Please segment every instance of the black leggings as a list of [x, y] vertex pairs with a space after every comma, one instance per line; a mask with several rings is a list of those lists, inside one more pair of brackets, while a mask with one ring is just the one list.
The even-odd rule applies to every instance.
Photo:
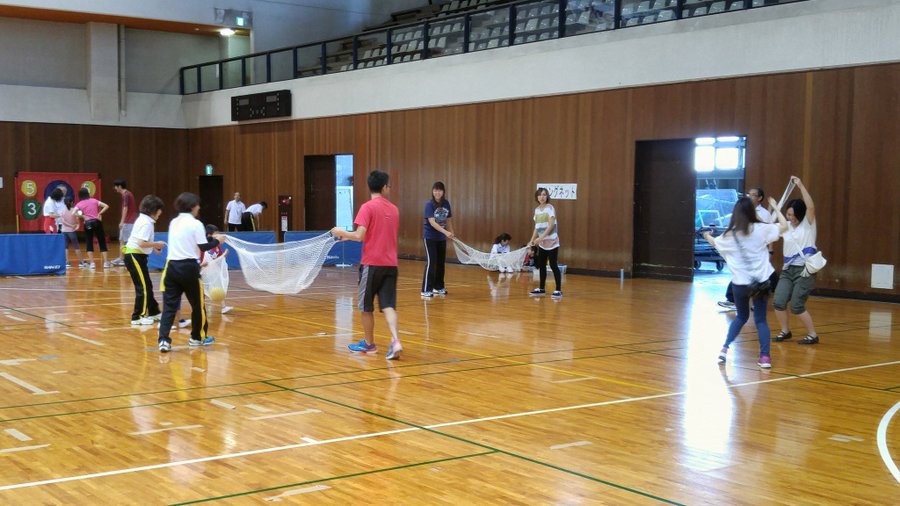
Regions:
[[545, 289], [546, 277], [546, 267], [549, 259], [550, 267], [553, 273], [557, 291], [561, 291], [561, 273], [557, 263], [559, 247], [549, 250], [538, 247], [536, 252], [538, 252], [535, 267], [539, 270], [540, 289]]
[[101, 220], [87, 220], [84, 227], [86, 243], [86, 251], [90, 252], [94, 252], [93, 239], [95, 236], [101, 252], [106, 252], [108, 251], [103, 228]]

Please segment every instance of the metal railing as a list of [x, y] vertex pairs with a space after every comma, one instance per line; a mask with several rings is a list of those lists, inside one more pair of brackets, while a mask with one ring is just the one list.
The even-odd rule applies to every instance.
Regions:
[[710, 15], [798, 2], [807, 0], [529, 0], [509, 1], [463, 0], [457, 4], [464, 6], [449, 15], [432, 17], [423, 21], [367, 31], [351, 36], [192, 65], [180, 68], [180, 90], [184, 95], [301, 78], [524, 44], [538, 41]]

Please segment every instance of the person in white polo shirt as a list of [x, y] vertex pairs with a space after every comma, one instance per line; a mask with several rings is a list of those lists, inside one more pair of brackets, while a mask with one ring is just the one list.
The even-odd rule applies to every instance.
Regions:
[[258, 219], [259, 215], [267, 208], [267, 204], [264, 200], [250, 206], [249, 206], [243, 214], [241, 222], [243, 231], [257, 231], [259, 222]]
[[160, 252], [166, 243], [162, 241], [154, 241], [154, 226], [163, 211], [164, 203], [160, 198], [154, 195], [146, 195], [140, 203], [140, 213], [134, 223], [127, 241], [122, 249], [124, 256], [124, 264], [130, 275], [135, 288], [135, 301], [131, 318], [131, 325], [151, 325], [160, 318], [160, 308], [153, 294], [153, 287], [148, 268], [148, 258], [152, 251]]
[[241, 200], [241, 196], [240, 192], [235, 192], [232, 200], [226, 205], [225, 230], [230, 232], [239, 231], [241, 230], [242, 220], [242, 216], [246, 209], [245, 205]]
[[196, 218], [200, 209], [200, 199], [196, 194], [185, 192], [176, 197], [175, 206], [178, 216], [171, 221], [169, 228], [167, 259], [161, 281], [164, 308], [160, 322], [158, 339], [159, 351], [164, 353], [172, 350], [169, 334], [183, 293], [192, 307], [192, 328], [188, 346], [203, 346], [212, 344], [216, 338], [207, 335], [207, 319], [205, 314], [203, 289], [200, 273], [200, 251], [208, 251], [225, 241], [225, 235], [213, 234], [212, 238], [207, 238], [204, 225]]

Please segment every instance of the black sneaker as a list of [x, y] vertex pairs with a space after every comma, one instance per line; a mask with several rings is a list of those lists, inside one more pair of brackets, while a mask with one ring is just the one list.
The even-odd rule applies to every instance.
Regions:
[[536, 288], [529, 293], [529, 295], [534, 296], [541, 296], [546, 294], [546, 292], [544, 289]]
[[801, 339], [796, 343], [799, 344], [804, 345], [808, 345], [817, 344], [819, 341], [819, 337], [817, 336], [808, 335]]

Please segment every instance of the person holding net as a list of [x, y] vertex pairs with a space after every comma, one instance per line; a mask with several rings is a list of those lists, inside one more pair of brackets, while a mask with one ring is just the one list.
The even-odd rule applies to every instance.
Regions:
[[377, 293], [380, 309], [384, 314], [391, 336], [391, 341], [386, 360], [399, 360], [402, 348], [398, 335], [398, 319], [396, 309], [396, 288], [398, 273], [398, 249], [399, 209], [387, 199], [390, 192], [390, 179], [388, 174], [378, 169], [369, 174], [367, 182], [370, 192], [370, 200], [361, 206], [354, 222], [357, 230], [350, 232], [335, 226], [331, 231], [332, 235], [341, 240], [363, 241], [362, 257], [359, 273], [358, 289], [359, 297], [358, 301], [365, 338], [348, 346], [351, 351], [368, 354], [377, 353], [377, 347], [374, 341], [374, 299]]

